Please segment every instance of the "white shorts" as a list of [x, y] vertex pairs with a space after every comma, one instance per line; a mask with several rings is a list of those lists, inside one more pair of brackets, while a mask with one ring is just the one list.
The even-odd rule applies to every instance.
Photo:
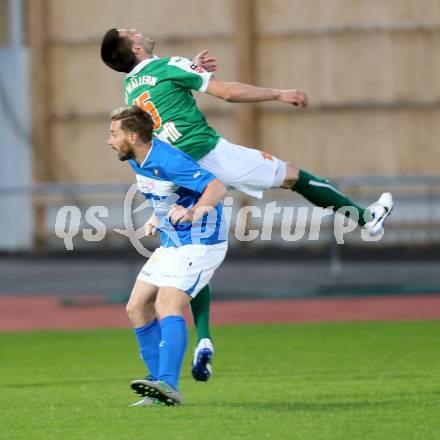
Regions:
[[220, 265], [225, 257], [227, 249], [227, 242], [210, 245], [184, 245], [180, 247], [158, 247], [143, 267], [138, 275], [137, 279], [159, 287], [166, 286], [176, 287], [194, 298], [197, 294], [211, 279], [215, 271]]
[[286, 171], [286, 163], [269, 154], [259, 150], [231, 143], [222, 138], [211, 152], [198, 161], [199, 165], [213, 174], [228, 187], [240, 191], [257, 198], [262, 198], [264, 190], [271, 188], [279, 188], [285, 179]]

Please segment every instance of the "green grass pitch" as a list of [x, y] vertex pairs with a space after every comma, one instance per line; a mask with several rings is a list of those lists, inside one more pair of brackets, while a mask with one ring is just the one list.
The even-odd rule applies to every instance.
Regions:
[[185, 405], [176, 408], [162, 407], [129, 408], [129, 404], [137, 400], [128, 387], [130, 380], [141, 377], [145, 371], [138, 357], [134, 336], [130, 330], [107, 330], [60, 332], [0, 333], [0, 439], [128, 440], [149, 439], [309, 439], [317, 440], [358, 439], [402, 440], [409, 439], [440, 439], [440, 321], [421, 322], [272, 325], [215, 327], [214, 332], [216, 350], [213, 377], [208, 384], [194, 382], [190, 377], [188, 356], [185, 361], [181, 383]]

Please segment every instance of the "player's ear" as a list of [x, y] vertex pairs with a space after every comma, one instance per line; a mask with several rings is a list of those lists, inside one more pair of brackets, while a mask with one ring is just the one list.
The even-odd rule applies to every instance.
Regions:
[[136, 143], [138, 139], [138, 137], [136, 133], [132, 132], [130, 132], [128, 137], [129, 141], [132, 145]]
[[142, 46], [137, 44], [133, 44], [131, 47], [131, 50], [133, 54], [138, 55], [142, 50]]

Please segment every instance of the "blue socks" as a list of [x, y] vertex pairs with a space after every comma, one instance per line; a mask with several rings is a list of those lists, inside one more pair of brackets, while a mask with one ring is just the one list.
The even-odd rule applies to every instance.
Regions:
[[159, 376], [159, 346], [161, 339], [161, 334], [159, 322], [156, 318], [155, 320], [141, 327], [135, 328], [134, 332], [136, 335], [140, 351], [140, 355], [146, 366], [152, 379], [156, 381]]
[[184, 318], [180, 316], [168, 316], [160, 321], [155, 320], [142, 327], [135, 328], [134, 332], [136, 335], [140, 351], [140, 355], [148, 370], [152, 380], [162, 380], [177, 390], [178, 388], [178, 381], [183, 360], [187, 346], [187, 331]]
[[159, 346], [159, 368], [158, 379], [163, 381], [175, 389], [178, 390], [178, 381], [183, 360], [187, 346], [187, 331], [184, 318], [180, 316], [168, 316], [160, 321], [161, 335], [161, 340]]

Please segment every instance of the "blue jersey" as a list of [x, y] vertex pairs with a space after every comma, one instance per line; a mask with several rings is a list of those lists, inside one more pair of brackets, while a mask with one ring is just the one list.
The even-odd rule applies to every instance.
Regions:
[[199, 220], [193, 223], [189, 222], [173, 225], [167, 217], [171, 205], [177, 204], [189, 209], [197, 203], [206, 187], [216, 177], [202, 168], [187, 154], [156, 138], [153, 138], [150, 151], [140, 167], [134, 159], [128, 161], [136, 174], [138, 189], [150, 202], [159, 220], [158, 229], [160, 233], [162, 246], [167, 247], [173, 246], [177, 247], [188, 244], [199, 244], [210, 245], [227, 241], [227, 226], [222, 214], [223, 205], [219, 203]]

